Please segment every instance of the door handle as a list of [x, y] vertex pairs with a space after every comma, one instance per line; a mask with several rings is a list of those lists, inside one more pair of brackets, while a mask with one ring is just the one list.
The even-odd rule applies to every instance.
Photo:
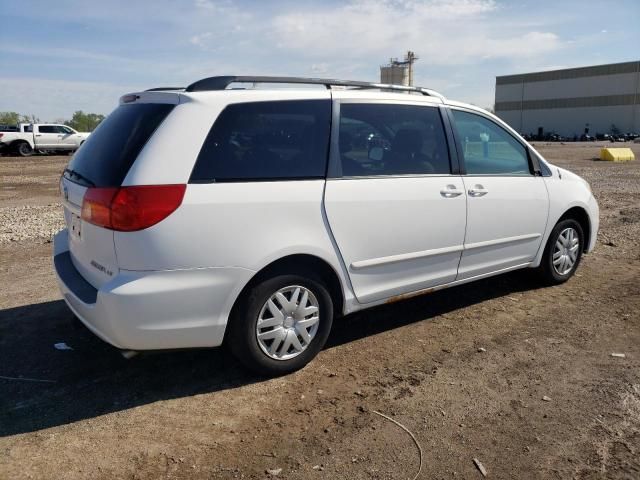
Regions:
[[463, 191], [457, 190], [455, 186], [451, 184], [446, 186], [446, 188], [441, 190], [440, 193], [443, 197], [448, 198], [454, 198], [459, 196], [463, 194]]
[[34, 136], [38, 137], [43, 136], [41, 134], [37, 134]]
[[472, 197], [480, 197], [485, 195], [489, 192], [481, 185], [475, 185], [473, 188], [468, 190], [468, 194]]

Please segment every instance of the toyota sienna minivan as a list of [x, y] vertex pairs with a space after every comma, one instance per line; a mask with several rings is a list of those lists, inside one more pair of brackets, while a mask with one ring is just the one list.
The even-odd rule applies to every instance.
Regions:
[[72, 158], [61, 179], [66, 228], [54, 237], [54, 263], [61, 291], [70, 309], [97, 336], [120, 349], [134, 351], [227, 345], [242, 363], [259, 372], [277, 376], [303, 367], [322, 349], [335, 318], [379, 304], [523, 268], [535, 269], [546, 283], [561, 284], [575, 273], [583, 253], [595, 248], [599, 210], [588, 184], [575, 174], [550, 164], [501, 119], [475, 106], [450, 101], [432, 90], [361, 82], [283, 77], [210, 77], [183, 88], [161, 88], [126, 95]]

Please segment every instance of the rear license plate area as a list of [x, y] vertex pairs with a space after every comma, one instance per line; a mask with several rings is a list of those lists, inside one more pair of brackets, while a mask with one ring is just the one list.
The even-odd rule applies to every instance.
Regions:
[[72, 213], [71, 215], [70, 224], [70, 233], [73, 238], [79, 240], [81, 239], [81, 218], [78, 216]]

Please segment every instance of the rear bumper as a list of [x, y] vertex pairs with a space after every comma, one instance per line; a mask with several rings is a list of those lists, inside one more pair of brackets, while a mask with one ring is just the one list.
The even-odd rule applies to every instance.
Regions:
[[238, 294], [253, 275], [253, 271], [237, 267], [142, 272], [120, 271], [113, 279], [96, 289], [82, 277], [71, 261], [66, 228], [54, 237], [54, 265], [59, 287], [66, 303], [74, 313], [92, 332], [105, 341], [120, 349], [144, 350], [219, 346], [222, 342], [229, 314]]

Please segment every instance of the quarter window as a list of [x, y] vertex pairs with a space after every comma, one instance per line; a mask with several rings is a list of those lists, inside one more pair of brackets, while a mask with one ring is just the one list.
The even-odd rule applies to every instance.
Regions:
[[531, 175], [526, 148], [504, 129], [488, 119], [482, 116], [458, 110], [452, 110], [457, 130], [461, 141], [465, 164], [467, 174], [486, 175]]
[[428, 174], [450, 174], [450, 165], [448, 151], [442, 120], [438, 108], [411, 105], [346, 103], [340, 107], [339, 144], [340, 162], [343, 176], [362, 176]]
[[233, 104], [226, 107], [215, 122], [206, 139], [189, 181], [199, 183], [233, 181], [299, 179], [304, 178], [323, 178], [326, 173], [327, 152], [329, 140], [331, 113], [331, 103], [327, 100], [274, 101]]

